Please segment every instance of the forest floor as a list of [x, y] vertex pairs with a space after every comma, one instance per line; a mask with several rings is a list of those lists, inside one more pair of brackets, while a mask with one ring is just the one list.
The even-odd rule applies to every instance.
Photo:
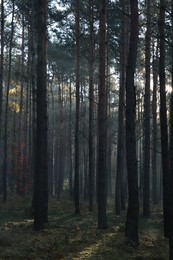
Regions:
[[157, 207], [152, 208], [151, 218], [147, 219], [140, 217], [139, 233], [140, 243], [139, 248], [134, 248], [126, 243], [124, 234], [125, 222], [125, 213], [119, 218], [115, 216], [114, 211], [113, 203], [110, 202], [108, 208], [108, 216], [109, 228], [106, 230], [97, 230], [97, 212], [89, 213], [87, 209], [87, 203], [81, 202], [81, 212], [80, 216], [75, 216], [73, 202], [63, 199], [60, 201], [54, 198], [50, 198], [49, 209], [49, 223], [46, 224], [44, 231], [40, 232], [33, 231], [33, 220], [30, 216], [29, 211], [31, 199], [16, 197], [11, 199], [5, 204], [0, 204], [0, 259], [25, 260], [30, 259], [35, 260], [39, 259], [54, 260], [62, 259], [77, 260], [83, 260], [87, 259], [94, 260], [100, 259], [105, 260], [120, 260], [143, 259], [149, 260], [154, 259], [159, 260], [168, 260], [168, 241], [163, 236], [163, 216], [161, 208]]

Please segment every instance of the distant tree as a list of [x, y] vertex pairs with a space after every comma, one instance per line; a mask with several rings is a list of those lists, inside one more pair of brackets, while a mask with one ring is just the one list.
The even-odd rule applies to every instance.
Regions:
[[35, 161], [34, 184], [34, 230], [40, 230], [44, 228], [44, 223], [47, 222], [48, 206], [48, 168], [47, 139], [47, 64], [46, 60], [47, 40], [47, 12], [48, 0], [37, 0], [35, 3], [35, 8], [37, 31], [37, 38], [38, 36], [37, 45], [37, 90], [36, 94], [37, 112], [37, 117], [36, 142]]
[[138, 0], [131, 0], [130, 3], [130, 34], [129, 51], [127, 60], [126, 75], [126, 150], [127, 162], [128, 184], [128, 206], [126, 224], [125, 234], [129, 240], [136, 245], [138, 245], [138, 223], [139, 209], [138, 186], [137, 164], [136, 149], [136, 123], [135, 125], [136, 117], [136, 97], [134, 81], [134, 76], [136, 65], [137, 52], [138, 36]]
[[98, 192], [97, 196], [98, 204], [98, 228], [103, 229], [107, 228], [107, 216], [106, 212], [107, 202], [107, 184], [106, 159], [107, 143], [106, 139], [107, 135], [107, 107], [106, 109], [107, 102], [106, 97], [107, 99], [107, 94], [105, 80], [106, 58], [105, 53], [106, 55], [106, 20], [107, 4], [108, 4], [107, 0], [100, 0], [99, 21], [99, 82], [98, 93], [99, 97], [98, 104], [98, 159], [97, 188]]

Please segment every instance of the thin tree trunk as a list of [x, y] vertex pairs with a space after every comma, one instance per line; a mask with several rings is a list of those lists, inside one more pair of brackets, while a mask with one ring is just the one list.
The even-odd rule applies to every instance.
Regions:
[[143, 216], [148, 217], [150, 217], [150, 69], [151, 49], [151, 1], [147, 0], [146, 4], [147, 14], [147, 28], [145, 38], [146, 36], [145, 43], [146, 43], [145, 48], [145, 74], [146, 76], [145, 80], [145, 85], [144, 106], [144, 176], [143, 197]]
[[98, 202], [98, 228], [103, 229], [107, 228], [107, 216], [106, 212], [107, 204], [107, 178], [106, 165], [107, 167], [106, 158], [107, 144], [106, 140], [107, 136], [107, 107], [106, 109], [107, 102], [106, 98], [107, 98], [106, 84], [105, 80], [106, 58], [105, 54], [106, 52], [106, 21], [107, 1], [105, 0], [100, 1], [99, 24], [99, 31], [100, 35], [99, 44], [99, 87], [98, 92], [99, 90], [98, 113], [98, 164], [97, 183], [98, 181], [97, 188], [98, 194], [97, 198]]
[[[170, 104], [170, 144], [169, 148], [170, 152], [170, 195], [169, 200], [170, 214], [169, 219], [170, 217], [170, 224], [169, 229], [170, 227], [169, 240], [169, 259], [172, 260], [173, 260], [173, 205], [172, 201], [173, 197], [173, 45], [172, 46], [172, 66], [171, 71], [172, 75], [172, 90]], [[173, 4], [171, 10], [172, 18], [171, 16], [172, 29], [171, 34], [172, 32], [172, 40], [171, 38], [172, 45], [173, 43]]]
[[76, 0], [76, 13], [75, 17], [76, 27], [76, 114], [75, 133], [75, 166], [74, 185], [74, 194], [75, 210], [75, 214], [79, 214], [80, 213], [79, 202], [79, 173], [80, 169], [79, 164], [79, 124], [80, 96], [79, 94], [80, 90], [80, 0]]
[[165, 237], [169, 237], [169, 231], [170, 227], [169, 222], [169, 186], [170, 182], [169, 173], [169, 160], [168, 141], [168, 137], [167, 116], [166, 98], [165, 85], [165, 31], [164, 33], [165, 27], [165, 0], [160, 0], [160, 7], [159, 24], [160, 46], [160, 50], [159, 69], [160, 91], [160, 116], [161, 138], [162, 160], [163, 187], [163, 202], [164, 224], [164, 233]]
[[128, 203], [128, 209], [127, 214], [125, 234], [129, 240], [136, 245], [138, 245], [138, 223], [139, 209], [138, 186], [137, 159], [136, 154], [136, 123], [135, 125], [136, 117], [136, 97], [134, 81], [134, 76], [136, 65], [137, 52], [138, 36], [138, 0], [131, 0], [130, 3], [131, 14], [130, 31], [130, 37], [128, 58], [127, 62], [126, 75], [126, 148], [127, 162], [128, 184], [128, 196], [129, 194]]
[[22, 17], [22, 37], [21, 56], [21, 80], [20, 99], [20, 106], [19, 117], [18, 136], [18, 147], [17, 154], [18, 158], [17, 163], [17, 185], [16, 190], [18, 195], [23, 195], [23, 180], [22, 180], [24, 176], [23, 161], [22, 155], [23, 151], [22, 145], [23, 135], [22, 137], [23, 128], [22, 130], [23, 112], [23, 102], [24, 84], [24, 28], [24, 14]]
[[3, 170], [2, 176], [3, 194], [3, 202], [6, 202], [7, 200], [7, 168], [8, 162], [7, 158], [8, 150], [8, 132], [7, 134], [8, 126], [8, 115], [9, 97], [9, 91], [10, 87], [11, 71], [12, 53], [12, 48], [14, 29], [14, 11], [15, 7], [14, 4], [14, 0], [13, 1], [12, 14], [11, 31], [9, 49], [9, 62], [8, 77], [7, 81], [6, 98], [5, 111], [4, 130], [4, 151]]
[[70, 108], [69, 115], [69, 158], [70, 162], [69, 169], [69, 191], [71, 199], [73, 196], [73, 167], [72, 150], [72, 93], [71, 82], [70, 80], [69, 92], [70, 106], [69, 110]]
[[94, 132], [93, 134], [94, 128], [94, 88], [93, 77], [94, 49], [94, 41], [93, 14], [93, 0], [90, 0], [89, 5], [89, 25], [90, 29], [89, 44], [89, 211], [93, 211], [93, 205], [94, 185]]
[[[4, 0], [1, 0], [1, 22], [0, 26], [1, 36], [0, 34], [1, 39], [0, 56], [1, 54], [0, 59], [0, 142], [1, 144], [1, 139], [2, 123], [2, 109], [3, 93], [3, 77], [4, 71], [3, 67], [4, 63], [4, 56], [3, 58], [4, 54]], [[1, 146], [0, 149], [0, 155], [1, 157], [1, 150]], [[1, 168], [1, 164], [0, 166]]]
[[[1, 15], [0, 33], [1, 40], [0, 45], [1, 45], [0, 50], [0, 162], [0, 175], [2, 176], [2, 158], [2, 150], [3, 152], [2, 145], [2, 112], [3, 94], [3, 84], [4, 70], [3, 65], [4, 67], [4, 0], [1, 0], [1, 11], [0, 9]], [[1, 188], [1, 184], [0, 186]]]
[[117, 158], [117, 168], [116, 177], [115, 198], [115, 211], [116, 215], [120, 215], [121, 209], [121, 185], [125, 172], [124, 174], [125, 166], [124, 168], [125, 160], [125, 154], [124, 156], [125, 150], [125, 126], [124, 121], [125, 115], [124, 104], [125, 98], [124, 100], [125, 94], [125, 76], [126, 56], [126, 46], [125, 42], [126, 38], [125, 31], [125, 1], [123, 0], [122, 3], [122, 13], [121, 34], [121, 47], [120, 66], [121, 70], [120, 71], [120, 79], [119, 98], [118, 119], [118, 137]]
[[[153, 143], [152, 150], [152, 200], [154, 204], [157, 204], [159, 200], [158, 195], [158, 180], [157, 161], [157, 97], [158, 79], [158, 75], [157, 71], [158, 65], [158, 53], [156, 50], [156, 56], [153, 55], [153, 91], [152, 110], [152, 114], [153, 118], [152, 123], [153, 123], [152, 140], [152, 145]], [[154, 51], [154, 45], [153, 47], [153, 53]]]

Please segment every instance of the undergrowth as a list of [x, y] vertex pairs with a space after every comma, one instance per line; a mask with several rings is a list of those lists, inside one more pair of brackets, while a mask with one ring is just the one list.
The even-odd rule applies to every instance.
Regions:
[[160, 208], [153, 208], [151, 218], [145, 219], [140, 217], [139, 231], [140, 243], [139, 248], [134, 248], [126, 243], [124, 234], [125, 224], [125, 211], [121, 217], [116, 217], [113, 211], [113, 205], [110, 201], [108, 208], [108, 216], [109, 228], [106, 230], [97, 230], [97, 218], [96, 205], [94, 213], [89, 213], [87, 203], [81, 202], [81, 214], [77, 216], [74, 213], [74, 206], [72, 201], [65, 199], [60, 201], [55, 198], [51, 198], [49, 204], [49, 221], [46, 225], [43, 232], [33, 232], [33, 220], [29, 213], [31, 198], [24, 198], [16, 197], [11, 199], [5, 204], [1, 204], [0, 211], [0, 259], [25, 260], [30, 259], [35, 260], [39, 259], [54, 260], [62, 259], [77, 260], [82, 260], [86, 259], [95, 260], [95, 259], [112, 260], [150, 259], [165, 260], [169, 259], [168, 254], [168, 241], [163, 236], [163, 229], [162, 212]]

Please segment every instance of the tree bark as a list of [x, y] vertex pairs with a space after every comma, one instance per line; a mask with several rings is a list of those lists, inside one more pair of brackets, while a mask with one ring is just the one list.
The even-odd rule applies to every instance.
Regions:
[[102, 0], [100, 1], [99, 24], [99, 31], [100, 35], [99, 44], [99, 90], [98, 88], [99, 93], [98, 110], [98, 165], [97, 182], [98, 182], [97, 186], [98, 196], [97, 195], [98, 203], [98, 228], [103, 229], [107, 228], [107, 216], [106, 212], [107, 202], [107, 175], [106, 168], [107, 164], [106, 161], [107, 155], [106, 157], [107, 146], [106, 142], [107, 132], [107, 110], [106, 106], [107, 102], [106, 97], [107, 99], [107, 94], [105, 80], [106, 57], [106, 18], [107, 0]]
[[4, 150], [3, 169], [2, 177], [3, 195], [3, 202], [6, 202], [7, 200], [7, 167], [8, 163], [7, 159], [8, 155], [8, 117], [9, 95], [10, 84], [11, 76], [11, 72], [12, 54], [12, 47], [14, 31], [14, 11], [15, 7], [14, 0], [13, 1], [12, 14], [11, 31], [9, 49], [9, 62], [8, 77], [7, 81], [6, 98], [5, 110], [4, 129]]
[[126, 70], [125, 72], [126, 62], [126, 55], [127, 50], [125, 41], [126, 39], [126, 33], [127, 33], [126, 29], [126, 25], [125, 20], [126, 22], [125, 15], [125, 1], [123, 0], [122, 3], [122, 13], [121, 34], [121, 39], [120, 68], [120, 79], [119, 98], [118, 119], [118, 135], [117, 156], [117, 168], [116, 177], [115, 198], [115, 211], [116, 215], [120, 215], [121, 209], [121, 191], [123, 180], [125, 173], [125, 143], [125, 121], [124, 123], [125, 117], [125, 76]]
[[76, 114], [75, 133], [75, 165], [74, 184], [74, 196], [75, 210], [75, 214], [79, 214], [80, 213], [79, 202], [79, 169], [80, 171], [79, 162], [79, 124], [80, 96], [80, 0], [76, 0], [76, 12], [75, 16], [76, 30]]
[[135, 125], [136, 117], [136, 98], [134, 82], [134, 75], [135, 71], [137, 54], [138, 34], [138, 0], [131, 0], [130, 3], [131, 16], [130, 29], [130, 37], [128, 58], [127, 62], [126, 75], [126, 150], [127, 162], [128, 184], [128, 196], [129, 194], [128, 203], [128, 207], [126, 223], [126, 227], [125, 234], [129, 240], [136, 245], [138, 245], [138, 221], [139, 209], [138, 186], [137, 162], [136, 153], [136, 134], [135, 136], [136, 128], [136, 123]]
[[163, 185], [163, 203], [164, 225], [164, 233], [165, 237], [169, 237], [169, 228], [170, 230], [169, 221], [169, 186], [170, 182], [169, 169], [169, 160], [168, 141], [168, 137], [167, 116], [166, 98], [165, 85], [165, 0], [160, 0], [160, 4], [159, 25], [160, 47], [159, 72], [160, 88], [160, 117], [161, 137], [161, 141], [162, 159], [162, 163]]
[[[152, 107], [152, 116], [153, 118], [152, 123], [153, 127], [152, 134], [152, 174], [152, 200], [154, 204], [157, 204], [159, 202], [158, 193], [158, 181], [157, 162], [157, 97], [158, 79], [158, 75], [157, 71], [158, 65], [158, 51], [157, 51], [156, 50], [156, 55], [154, 55], [154, 47], [156, 46], [153, 46], [153, 88]], [[157, 49], [158, 50], [158, 47]]]
[[[1, 3], [1, 11], [0, 9], [1, 15], [1, 22], [0, 26], [1, 36], [0, 34], [1, 39], [0, 56], [0, 161], [2, 162], [2, 150], [3, 152], [2, 145], [2, 112], [3, 94], [3, 87], [4, 69], [4, 0], [2, 0]], [[2, 177], [2, 164], [1, 162], [0, 164], [0, 173]], [[2, 188], [1, 184], [0, 187]]]
[[144, 105], [144, 176], [143, 197], [143, 216], [146, 217], [150, 217], [150, 69], [151, 49], [151, 1], [147, 0], [146, 4], [147, 16], [147, 28], [145, 38], [146, 36], [145, 43], [146, 43], [145, 48], [145, 86]]
[[94, 185], [94, 132], [93, 134], [94, 128], [94, 90], [93, 75], [94, 51], [94, 34], [93, 21], [94, 23], [93, 16], [93, 0], [90, 0], [89, 3], [89, 27], [90, 31], [89, 40], [89, 188], [89, 211], [93, 211], [93, 205]]
[[37, 29], [37, 35], [38, 39], [37, 46], [37, 89], [36, 93], [37, 107], [37, 118], [36, 141], [35, 164], [34, 186], [35, 190], [35, 197], [34, 220], [34, 230], [40, 230], [44, 228], [44, 223], [47, 222], [48, 206], [48, 173], [47, 165], [48, 161], [47, 148], [47, 66], [46, 62], [47, 38], [47, 7], [48, 3], [47, 0], [37, 0], [36, 5]]

